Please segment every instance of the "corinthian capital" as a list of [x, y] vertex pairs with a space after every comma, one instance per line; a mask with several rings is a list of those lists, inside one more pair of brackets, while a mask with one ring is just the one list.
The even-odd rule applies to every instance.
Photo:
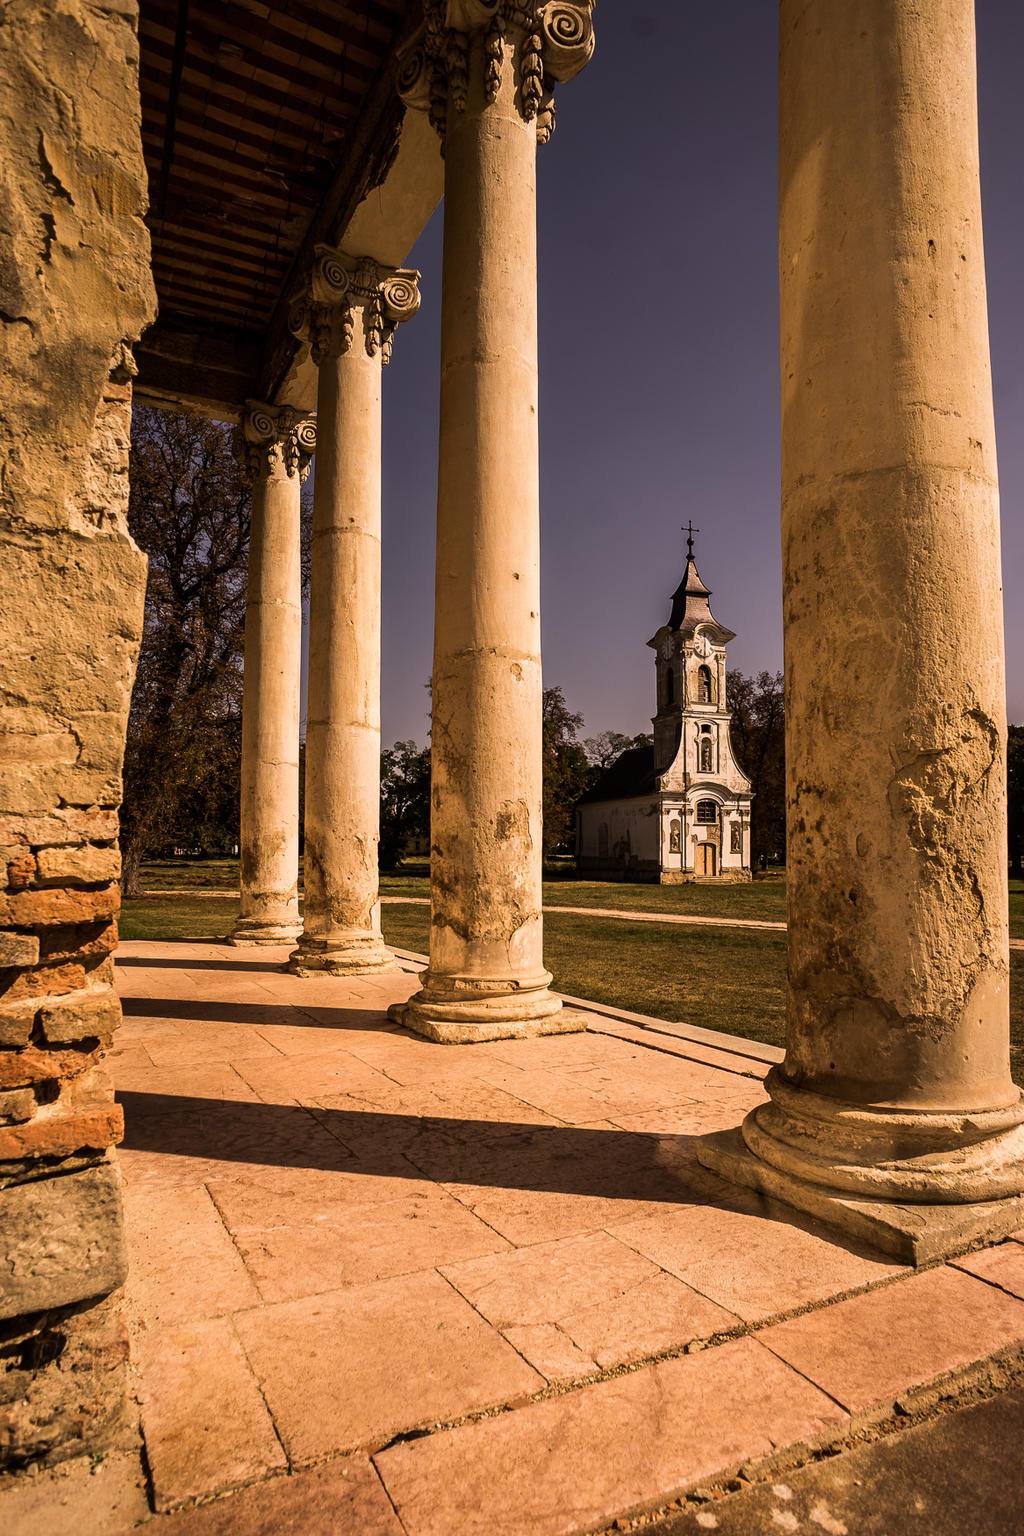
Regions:
[[371, 358], [380, 354], [385, 367], [389, 363], [394, 333], [399, 322], [413, 316], [420, 306], [419, 272], [413, 269], [397, 269], [384, 266], [369, 257], [354, 257], [328, 245], [317, 245], [307, 292], [291, 307], [290, 324], [294, 333], [310, 342], [313, 360], [318, 365], [329, 357], [337, 357], [349, 351], [354, 343], [357, 317], [361, 317], [361, 328], [366, 352]]
[[254, 478], [262, 472], [269, 474], [279, 467], [290, 477], [298, 476], [304, 482], [316, 444], [316, 421], [314, 417], [288, 407], [277, 407], [251, 400], [246, 402], [246, 410], [242, 420], [242, 443], [248, 468]]
[[424, 22], [400, 56], [397, 89], [407, 106], [428, 111], [434, 126], [443, 139], [447, 129], [449, 111], [463, 112], [469, 101], [472, 70], [481, 71], [485, 106], [496, 100], [505, 70], [512, 70], [516, 85], [516, 106], [525, 121], [537, 120], [538, 142], [546, 142], [554, 127], [554, 85], [574, 77], [592, 56], [594, 45], [592, 13], [596, 0], [425, 0]]

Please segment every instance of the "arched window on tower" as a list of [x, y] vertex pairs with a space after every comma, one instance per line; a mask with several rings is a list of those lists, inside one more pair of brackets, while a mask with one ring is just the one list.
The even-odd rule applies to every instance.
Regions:
[[665, 671], [664, 678], [664, 691], [665, 707], [669, 708], [673, 706], [675, 702], [675, 676], [671, 666], [668, 666]]
[[705, 704], [713, 703], [713, 684], [711, 670], [707, 665], [701, 665], [698, 670], [698, 702]]

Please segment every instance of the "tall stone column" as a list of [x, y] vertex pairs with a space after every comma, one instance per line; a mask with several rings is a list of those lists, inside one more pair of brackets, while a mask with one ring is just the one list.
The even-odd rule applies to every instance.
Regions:
[[243, 442], [253, 480], [246, 623], [242, 739], [240, 842], [241, 911], [230, 941], [236, 945], [284, 944], [294, 941], [302, 931], [298, 911], [298, 766], [301, 648], [300, 491], [315, 445], [315, 420], [296, 411], [250, 402], [243, 423]]
[[710, 1138], [698, 1152], [704, 1163], [918, 1261], [1023, 1222], [1024, 1110], [1009, 1070], [1004, 696], [997, 488], [980, 210], [973, 14], [968, 0], [783, 0], [781, 11], [780, 233], [789, 921], [787, 1055], [767, 1080], [772, 1102], [747, 1118], [741, 1137]]
[[395, 963], [380, 934], [378, 887], [380, 768], [381, 368], [389, 359], [395, 327], [419, 309], [418, 272], [390, 268], [320, 245], [308, 294], [291, 315], [294, 329], [309, 340], [318, 369], [317, 464], [314, 484], [306, 752], [304, 928], [289, 967], [296, 973], [364, 974], [392, 969]]
[[582, 69], [594, 47], [589, 3], [532, 5], [496, 0], [454, 0], [428, 5], [424, 32], [400, 69], [399, 87], [408, 104], [426, 106], [443, 138], [446, 162], [435, 635], [432, 693], [431, 939], [429, 964], [419, 994], [392, 1014], [407, 1026], [435, 1040], [464, 1042], [584, 1028], [581, 1017], [562, 1010], [541, 955], [542, 799], [535, 167], [537, 143], [549, 136], [553, 122], [552, 87]]

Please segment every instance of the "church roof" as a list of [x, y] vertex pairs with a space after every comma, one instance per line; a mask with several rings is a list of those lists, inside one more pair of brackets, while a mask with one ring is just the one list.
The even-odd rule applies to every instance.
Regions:
[[709, 600], [711, 593], [701, 580], [694, 559], [692, 530], [691, 528], [685, 571], [682, 579], [672, 596], [672, 609], [667, 628], [690, 637], [698, 625], [712, 625], [716, 632], [713, 637], [719, 644], [724, 644], [734, 638], [734, 633], [718, 622], [711, 610]]
[[578, 804], [633, 798], [653, 794], [656, 789], [656, 776], [654, 770], [654, 746], [641, 746], [625, 750], [604, 773], [594, 786], [580, 797]]

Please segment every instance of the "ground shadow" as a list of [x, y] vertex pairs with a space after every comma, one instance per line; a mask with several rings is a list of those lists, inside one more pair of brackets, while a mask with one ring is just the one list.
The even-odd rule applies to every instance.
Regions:
[[[285, 965], [280, 959], [259, 961], [255, 960], [215, 960], [203, 959], [200, 967], [205, 970], [249, 971], [267, 973], [282, 973]], [[150, 958], [122, 955], [118, 953], [116, 957], [116, 968], [133, 967], [152, 969], [168, 968], [181, 970], [197, 968], [184, 959], [180, 958]]]
[[425, 1177], [436, 1182], [608, 1198], [682, 1203], [708, 1200], [718, 1182], [695, 1162], [693, 1135], [665, 1137], [636, 1132], [386, 1113], [376, 1111], [201, 1098], [126, 1091], [117, 1094], [125, 1115], [124, 1149], [274, 1167], [335, 1169], [369, 1175]]
[[117, 1094], [125, 1114], [125, 1150], [252, 1165], [254, 1178], [265, 1168], [301, 1168], [434, 1181], [442, 1185], [620, 1200], [708, 1206], [743, 1211], [825, 1237], [831, 1245], [853, 1254], [878, 1257], [876, 1251], [780, 1204], [726, 1183], [697, 1163], [695, 1134], [671, 1135], [518, 1122], [419, 1116], [326, 1106], [316, 1107], [129, 1092]]
[[[377, 1027], [387, 1023], [385, 1008], [371, 1004], [363, 1007], [302, 1004], [282, 1004], [271, 1001], [247, 1003], [205, 998], [189, 999], [150, 999], [126, 997], [122, 999], [122, 1013], [126, 1019], [136, 1018], [247, 1026], [259, 1029], [273, 1027], [336, 1029]], [[388, 1025], [389, 1031], [397, 1027]]]

